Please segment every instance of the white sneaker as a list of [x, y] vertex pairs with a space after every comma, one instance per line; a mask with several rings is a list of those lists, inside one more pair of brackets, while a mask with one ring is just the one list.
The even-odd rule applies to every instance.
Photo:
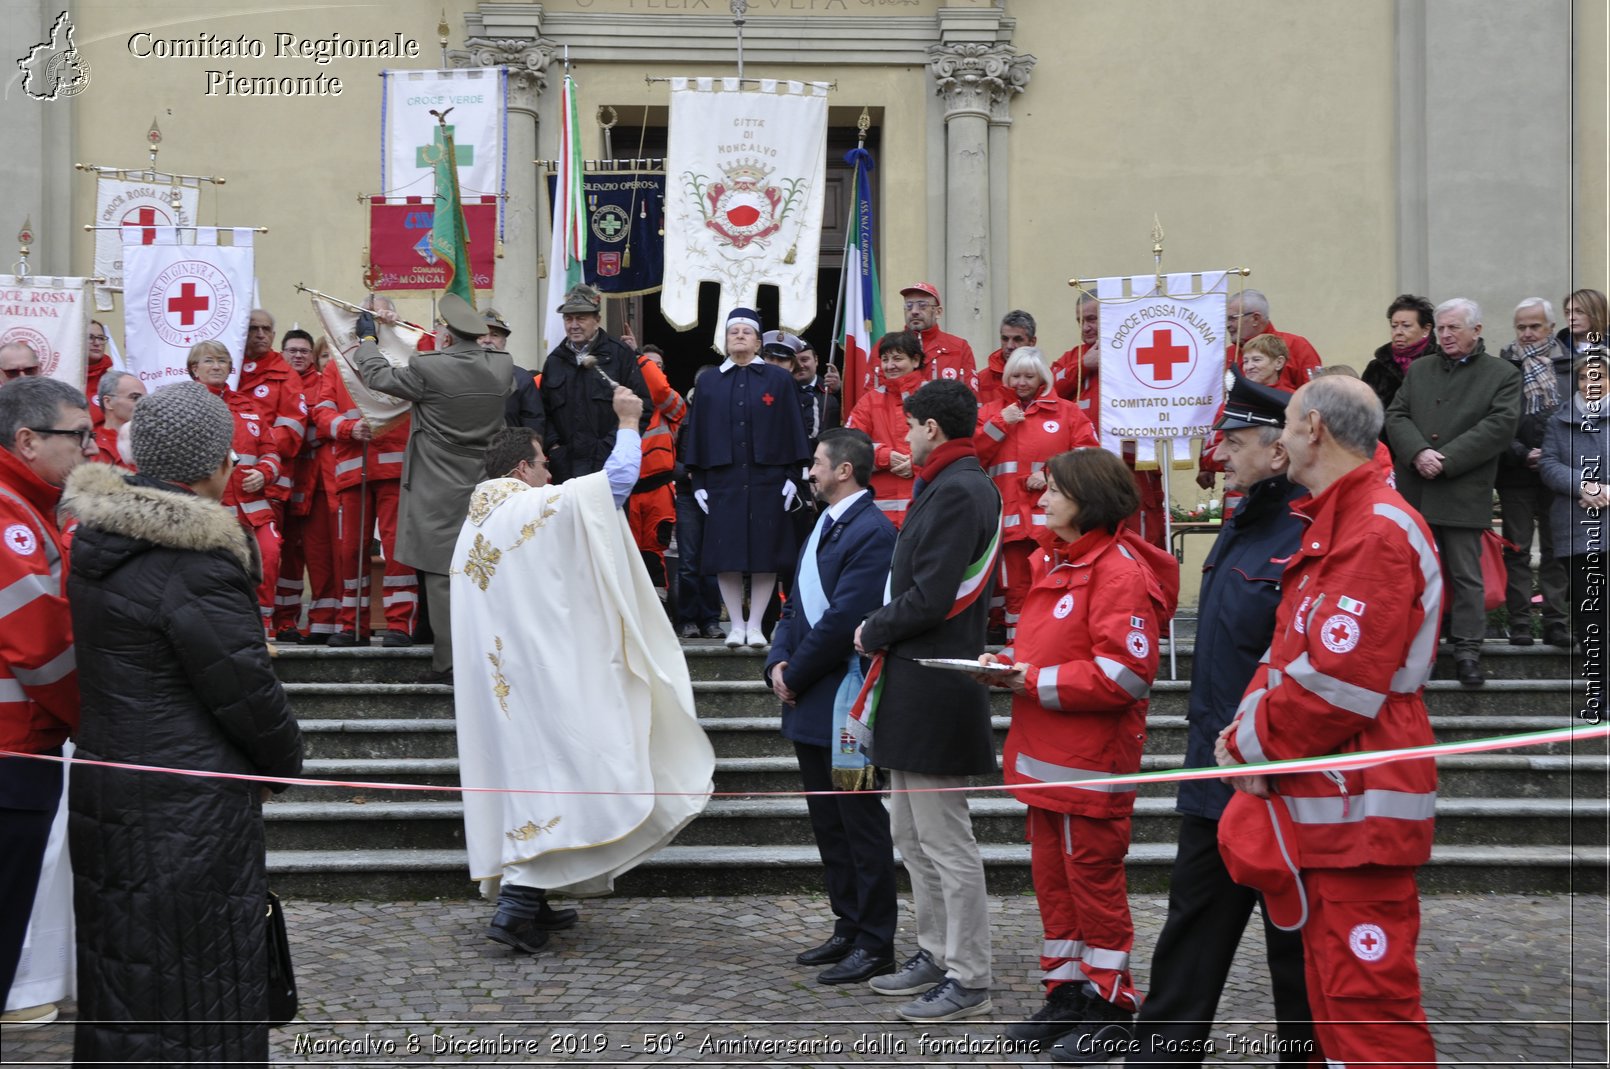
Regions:
[[745, 645], [748, 641], [745, 626], [741, 624], [734, 624], [727, 634], [725, 640], [725, 645], [729, 648], [736, 649]]

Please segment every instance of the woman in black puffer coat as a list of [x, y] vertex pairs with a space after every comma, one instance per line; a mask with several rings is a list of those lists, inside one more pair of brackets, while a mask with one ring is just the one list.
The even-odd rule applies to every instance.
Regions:
[[[78, 758], [270, 776], [296, 776], [302, 767], [302, 740], [265, 648], [255, 592], [258, 567], [254, 540], [217, 501], [231, 467], [229, 410], [201, 387], [185, 384], [156, 391], [136, 409], [131, 434], [138, 476], [103, 465], [81, 465], [68, 481], [62, 507], [80, 522], [72, 546], [69, 586], [83, 711]], [[80, 766], [71, 777], [69, 838], [75, 881], [79, 1000], [75, 1061], [266, 1064], [266, 877], [260, 784]]]

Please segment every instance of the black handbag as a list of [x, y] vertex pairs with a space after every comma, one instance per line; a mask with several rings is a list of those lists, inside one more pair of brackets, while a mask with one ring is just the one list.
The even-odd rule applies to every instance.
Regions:
[[284, 1026], [295, 1018], [298, 1010], [298, 997], [283, 910], [280, 900], [272, 891], [267, 896], [267, 920], [266, 931], [267, 953], [267, 979], [266, 1020], [274, 1027]]

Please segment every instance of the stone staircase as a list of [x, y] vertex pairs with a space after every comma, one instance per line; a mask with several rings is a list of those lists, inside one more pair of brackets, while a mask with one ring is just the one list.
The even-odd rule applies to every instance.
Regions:
[[[775, 701], [760, 678], [762, 655], [699, 642], [686, 645], [699, 719], [716, 749], [715, 789], [739, 796], [717, 798], [667, 849], [617, 882], [620, 894], [682, 895], [820, 890], [819, 865], [802, 798], [744, 797], [742, 793], [798, 790], [792, 746], [779, 735]], [[1436, 848], [1420, 882], [1428, 890], [1519, 892], [1606, 892], [1609, 757], [1603, 739], [1577, 745], [1441, 758]], [[271, 882], [282, 895], [329, 899], [455, 897], [472, 895], [463, 853], [462, 806], [453, 793], [382, 791], [356, 786], [294, 789], [265, 806]], [[452, 688], [410, 682], [428, 667], [428, 649], [282, 648], [276, 664], [307, 738], [307, 778], [449, 786], [458, 784]], [[1487, 737], [1570, 725], [1571, 665], [1566, 651], [1544, 646], [1521, 649], [1490, 643], [1484, 658], [1490, 682], [1478, 692], [1459, 689], [1446, 656], [1426, 695], [1438, 741]], [[971, 802], [993, 892], [1028, 890], [1030, 885], [1022, 806], [1007, 795], [985, 794]], [[1128, 874], [1133, 889], [1158, 892], [1167, 886], [1175, 833], [1172, 784], [1141, 788], [1135, 812]], [[1186, 746], [1185, 709], [1192, 661], [1186, 627], [1179, 635], [1178, 682], [1162, 678], [1153, 689], [1144, 770], [1179, 767]], [[994, 702], [997, 739], [1006, 734], [1009, 699], [1000, 693]]]

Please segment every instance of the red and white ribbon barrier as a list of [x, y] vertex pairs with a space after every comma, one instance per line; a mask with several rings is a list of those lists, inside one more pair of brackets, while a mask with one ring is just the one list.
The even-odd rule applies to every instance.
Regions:
[[[1137, 785], [1247, 776], [1353, 770], [1389, 763], [1563, 743], [1567, 744], [1610, 736], [1610, 722], [1594, 725], [1570, 727], [1393, 750], [1352, 753], [1255, 764], [1189, 769], [1177, 769], [1029, 784], [968, 786], [911, 790], [981, 793], [1049, 789], [1074, 785], [1088, 787], [1094, 784]], [[549, 790], [533, 788], [477, 786], [445, 786], [363, 781], [276, 777], [166, 767], [0, 750], [0, 757], [29, 758], [81, 766], [301, 787], [323, 787], [385, 791], [453, 793], [489, 793], [582, 796], [654, 796], [667, 795], [729, 797], [802, 797], [857, 793], [833, 791], [760, 791], [688, 792]]]

